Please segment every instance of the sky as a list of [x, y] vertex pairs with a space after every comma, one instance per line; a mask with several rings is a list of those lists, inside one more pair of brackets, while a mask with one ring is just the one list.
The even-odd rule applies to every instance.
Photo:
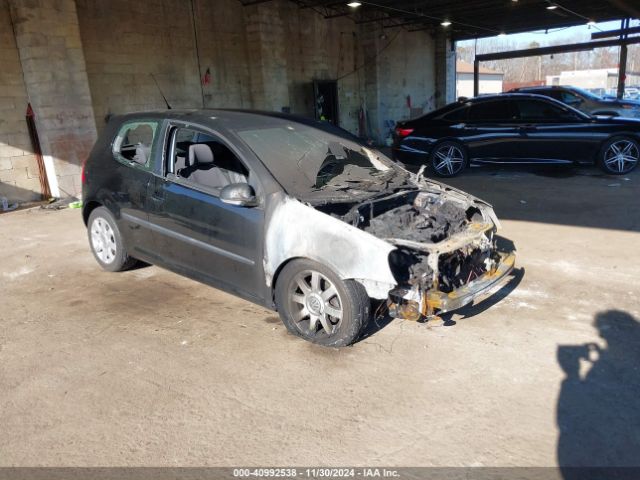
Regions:
[[[513, 41], [526, 45], [534, 41], [539, 43], [543, 46], [549, 44], [560, 44], [564, 41], [570, 42], [577, 34], [587, 37], [593, 32], [619, 29], [622, 26], [618, 20], [613, 22], [601, 22], [592, 27], [585, 25], [560, 29], [551, 29], [547, 34], [543, 29], [533, 32], [507, 35], [499, 38], [509, 42], [511, 45]], [[473, 45], [475, 40], [459, 41], [458, 46], [466, 46]], [[479, 39], [478, 44], [491, 38], [491, 42], [495, 42], [496, 37], [489, 37], [486, 39]], [[638, 26], [640, 22], [636, 20], [632, 20], [631, 26]]]

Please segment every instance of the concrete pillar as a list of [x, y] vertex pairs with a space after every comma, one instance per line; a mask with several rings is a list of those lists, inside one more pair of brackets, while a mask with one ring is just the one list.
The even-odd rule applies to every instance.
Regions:
[[456, 57], [455, 50], [452, 46], [453, 42], [445, 33], [440, 32], [436, 34], [435, 60], [436, 82], [436, 109], [456, 100]]
[[272, 2], [245, 7], [245, 22], [247, 34], [247, 48], [249, 56], [251, 85], [251, 95], [254, 107], [260, 109], [279, 111], [290, 106], [288, 73], [286, 49], [288, 48], [283, 21], [282, 14], [286, 9], [285, 0], [277, 0]]
[[40, 200], [41, 194], [39, 171], [36, 156], [34, 155], [25, 118], [28, 102], [20, 61], [11, 24], [8, 5], [6, 0], [0, 0], [0, 197], [6, 197], [10, 203]]
[[359, 33], [363, 55], [364, 89], [364, 104], [366, 111], [366, 119], [365, 132], [358, 132], [361, 134], [366, 132], [366, 138], [375, 141], [377, 144], [382, 142], [383, 119], [380, 114], [380, 93], [378, 52], [380, 48], [380, 41], [376, 29], [364, 25], [360, 27]]
[[93, 110], [79, 28], [75, 0], [9, 0], [11, 17], [28, 97], [34, 110], [46, 169], [52, 195], [61, 197], [78, 196], [81, 190], [80, 172], [82, 163], [89, 153], [96, 138], [96, 130]]

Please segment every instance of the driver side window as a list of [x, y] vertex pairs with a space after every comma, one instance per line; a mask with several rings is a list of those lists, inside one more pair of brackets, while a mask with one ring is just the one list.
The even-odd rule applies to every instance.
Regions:
[[249, 171], [229, 148], [218, 139], [210, 134], [193, 129], [179, 127], [173, 130], [169, 161], [169, 172], [191, 184], [211, 190], [219, 191], [226, 186], [235, 183], [249, 183]]
[[574, 94], [569, 92], [564, 92], [564, 90], [561, 94], [561, 96], [560, 100], [565, 103], [569, 105], [578, 105], [582, 102], [581, 98]]

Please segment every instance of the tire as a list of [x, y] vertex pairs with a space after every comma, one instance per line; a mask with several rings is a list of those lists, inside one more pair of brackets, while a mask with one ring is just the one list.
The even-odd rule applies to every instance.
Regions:
[[105, 270], [112, 272], [124, 271], [132, 267], [136, 264], [137, 260], [128, 255], [121, 236], [114, 218], [108, 209], [104, 207], [97, 207], [91, 213], [87, 223], [88, 227], [87, 232], [91, 250], [98, 264]]
[[460, 143], [453, 141], [445, 141], [434, 146], [429, 156], [429, 164], [435, 175], [439, 177], [447, 178], [457, 176], [465, 169], [468, 164], [468, 156], [465, 147]]
[[[285, 266], [278, 277], [275, 289], [275, 301], [280, 317], [290, 333], [313, 343], [328, 347], [342, 347], [350, 345], [357, 340], [369, 321], [371, 315], [370, 306], [371, 302], [363, 286], [358, 282], [351, 280], [343, 281], [330, 269], [318, 263], [305, 259], [295, 259]], [[339, 317], [330, 315], [329, 311], [339, 313]], [[325, 300], [321, 294], [328, 295]], [[313, 281], [317, 278], [317, 284]], [[301, 283], [306, 287], [304, 290]]]
[[640, 161], [640, 143], [635, 139], [628, 137], [614, 137], [607, 141], [602, 147], [599, 153], [598, 162], [599, 167], [606, 173], [612, 175], [624, 175], [635, 169]]

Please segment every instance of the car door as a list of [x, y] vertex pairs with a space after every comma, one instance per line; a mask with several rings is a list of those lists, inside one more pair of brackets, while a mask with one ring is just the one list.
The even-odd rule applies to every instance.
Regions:
[[502, 99], [480, 100], [473, 103], [469, 109], [467, 120], [462, 129], [461, 133], [468, 148], [470, 160], [478, 162], [498, 162], [511, 161], [517, 154], [521, 140], [518, 127], [515, 123], [515, 112], [509, 99]]
[[519, 126], [521, 133], [526, 139], [526, 145], [521, 152], [521, 158], [527, 161], [541, 163], [579, 162], [593, 159], [593, 152], [597, 150], [602, 139], [595, 131], [590, 119], [558, 103], [544, 99], [530, 98], [522, 98], [515, 101]]
[[109, 185], [113, 193], [113, 207], [117, 208], [116, 216], [119, 220], [119, 227], [125, 243], [131, 251], [132, 256], [147, 257], [152, 250], [153, 236], [148, 224], [148, 192], [153, 178], [153, 172], [156, 167], [156, 153], [161, 147], [158, 140], [159, 122], [154, 120], [136, 119], [125, 122], [120, 128], [112, 144], [112, 154], [115, 161], [115, 168], [111, 169], [112, 180]]
[[[213, 132], [200, 128], [175, 123], [167, 126], [167, 140], [165, 146], [165, 170], [155, 178], [150, 194], [150, 222], [153, 226], [155, 251], [160, 262], [169, 268], [249, 299], [260, 299], [264, 281], [262, 262], [263, 253], [264, 203], [260, 196], [259, 181], [243, 162], [234, 148]], [[225, 203], [219, 198], [223, 183], [239, 183], [243, 180], [253, 186], [259, 199], [259, 206], [249, 208]], [[230, 168], [238, 168], [238, 172], [221, 177], [217, 166], [204, 171], [197, 158], [190, 158], [190, 150], [197, 151], [212, 149], [212, 163]], [[208, 181], [207, 173], [211, 173], [215, 181]]]

